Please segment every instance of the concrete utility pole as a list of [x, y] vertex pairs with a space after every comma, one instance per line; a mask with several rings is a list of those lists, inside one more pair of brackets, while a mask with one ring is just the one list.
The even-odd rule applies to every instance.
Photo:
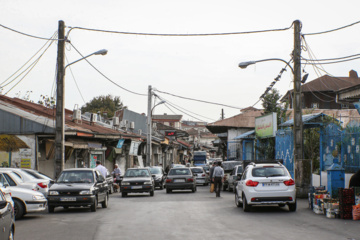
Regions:
[[293, 54], [294, 68], [293, 66], [294, 74], [294, 94], [293, 99], [294, 121], [293, 131], [294, 139], [294, 156], [295, 180], [297, 192], [297, 197], [307, 197], [308, 192], [311, 185], [311, 161], [303, 159], [303, 128], [302, 115], [301, 80], [301, 22], [297, 19], [294, 23], [294, 50]]
[[64, 131], [65, 126], [64, 107], [64, 95], [65, 89], [64, 80], [65, 50], [65, 23], [60, 20], [58, 27], [58, 41], [57, 64], [57, 86], [56, 109], [56, 118], [55, 141], [55, 161], [54, 168], [55, 177], [56, 179], [64, 168], [64, 153], [65, 149], [64, 144], [65, 140], [64, 137], [65, 129]]
[[152, 108], [151, 104], [152, 98], [152, 89], [151, 85], [149, 85], [148, 90], [148, 107], [147, 126], [147, 139], [146, 158], [146, 166], [150, 166], [151, 164], [151, 152], [152, 154], [151, 148], [152, 130]]

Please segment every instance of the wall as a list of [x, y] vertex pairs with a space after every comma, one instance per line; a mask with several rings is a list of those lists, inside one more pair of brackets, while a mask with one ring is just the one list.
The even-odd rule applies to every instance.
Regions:
[[[25, 165], [32, 169], [37, 169], [36, 162], [36, 139], [35, 135], [16, 135], [17, 137], [27, 144], [30, 148], [31, 149], [20, 149], [20, 151], [12, 152], [11, 155], [11, 167], [18, 167], [25, 166]], [[23, 162], [23, 165], [21, 165], [21, 162]]]
[[[314, 174], [312, 174], [312, 186], [320, 186], [320, 175]], [[327, 173], [326, 171], [322, 171], [321, 176], [321, 185], [326, 186], [326, 190], [327, 188]], [[349, 183], [350, 179], [353, 174], [354, 173], [345, 173], [345, 188], [347, 188], [349, 187]]]

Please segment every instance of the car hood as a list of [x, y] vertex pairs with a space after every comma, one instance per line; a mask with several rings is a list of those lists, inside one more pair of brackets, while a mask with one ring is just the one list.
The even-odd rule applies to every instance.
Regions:
[[50, 188], [49, 190], [52, 191], [52, 190], [56, 191], [63, 190], [65, 191], [78, 190], [90, 189], [93, 185], [92, 183], [54, 183]]
[[132, 182], [145, 181], [149, 181], [153, 180], [149, 177], [124, 177], [123, 180], [123, 182]]
[[11, 186], [9, 188], [11, 192], [11, 196], [15, 198], [18, 198], [26, 201], [27, 200], [31, 201], [33, 200], [33, 196], [40, 196], [44, 197], [43, 201], [45, 198], [44, 195], [41, 193], [37, 191], [27, 189], [18, 187]]

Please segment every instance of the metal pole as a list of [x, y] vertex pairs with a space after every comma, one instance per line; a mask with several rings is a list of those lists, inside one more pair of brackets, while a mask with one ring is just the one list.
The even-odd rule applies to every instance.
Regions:
[[58, 41], [57, 64], [57, 86], [56, 109], [56, 118], [55, 141], [55, 161], [54, 168], [55, 177], [56, 179], [64, 168], [64, 153], [65, 149], [64, 144], [64, 124], [65, 120], [64, 119], [64, 104], [65, 100], [64, 98], [65, 86], [64, 82], [65, 68], [64, 70], [65, 60], [64, 56], [65, 54], [65, 23], [60, 19], [58, 29]]
[[147, 126], [147, 136], [146, 161], [146, 166], [150, 166], [151, 164], [151, 148], [152, 130], [152, 115], [151, 111], [152, 107], [151, 108], [152, 93], [152, 89], [151, 85], [149, 85], [148, 90], [148, 107]]

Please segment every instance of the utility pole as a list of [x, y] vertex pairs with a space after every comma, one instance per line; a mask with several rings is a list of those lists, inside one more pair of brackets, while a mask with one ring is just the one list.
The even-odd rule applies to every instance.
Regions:
[[146, 158], [146, 166], [150, 166], [151, 164], [151, 153], [152, 153], [151, 149], [152, 131], [152, 108], [151, 104], [152, 98], [152, 89], [151, 85], [149, 85], [148, 90], [148, 107], [147, 126], [147, 139]]
[[224, 109], [222, 109], [221, 118], [223, 121], [224, 119]]
[[65, 131], [64, 128], [65, 123], [64, 110], [64, 103], [65, 101], [64, 96], [65, 88], [64, 79], [65, 71], [64, 67], [65, 63], [65, 23], [60, 20], [58, 27], [58, 41], [57, 64], [57, 86], [56, 109], [56, 118], [55, 141], [55, 168], [54, 170], [56, 179], [64, 168], [64, 153], [65, 149], [64, 144], [65, 141], [64, 136]]
[[311, 160], [303, 160], [303, 128], [302, 115], [301, 80], [301, 22], [297, 19], [294, 23], [294, 50], [293, 54], [294, 68], [293, 66], [294, 74], [294, 94], [293, 99], [294, 121], [293, 131], [294, 139], [294, 156], [295, 178], [297, 194], [298, 197], [307, 197], [308, 192], [311, 184]]

